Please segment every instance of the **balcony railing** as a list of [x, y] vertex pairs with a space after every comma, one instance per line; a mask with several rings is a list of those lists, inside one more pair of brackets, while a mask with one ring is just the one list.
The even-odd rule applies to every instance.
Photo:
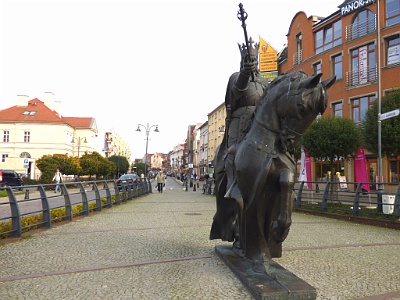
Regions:
[[361, 70], [349, 72], [346, 73], [346, 87], [353, 87], [376, 82], [377, 80], [377, 66], [375, 65]]
[[302, 50], [300, 50], [294, 54], [293, 57], [293, 63], [294, 65], [298, 65], [302, 63]]
[[373, 15], [373, 16], [359, 23], [348, 25], [346, 28], [346, 41], [350, 41], [376, 31], [377, 27], [377, 24], [376, 15]]

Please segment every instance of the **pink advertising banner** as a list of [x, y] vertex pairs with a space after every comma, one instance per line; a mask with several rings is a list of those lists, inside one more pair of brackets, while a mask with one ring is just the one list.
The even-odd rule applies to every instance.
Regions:
[[308, 183], [307, 184], [309, 189], [312, 189], [312, 182], [309, 181], [312, 181], [311, 170], [311, 161], [310, 157], [309, 157], [307, 152], [305, 152], [305, 159], [306, 169], [307, 179]]
[[368, 184], [369, 178], [368, 178], [366, 162], [365, 151], [363, 147], [360, 147], [357, 152], [355, 158], [354, 166], [355, 168], [355, 181], [358, 182], [366, 182], [362, 184], [362, 188], [367, 191], [370, 191], [370, 185]]

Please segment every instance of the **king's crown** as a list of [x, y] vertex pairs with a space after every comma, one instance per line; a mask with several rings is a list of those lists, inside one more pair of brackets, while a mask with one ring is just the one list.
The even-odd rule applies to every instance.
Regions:
[[[256, 57], [258, 56], [259, 44], [254, 42], [251, 37], [250, 37], [249, 41], [250, 51], [250, 55]], [[242, 61], [245, 58], [248, 53], [247, 46], [243, 43], [241, 46], [238, 42], [238, 46], [241, 54]], [[254, 43], [254, 46], [253, 44]]]

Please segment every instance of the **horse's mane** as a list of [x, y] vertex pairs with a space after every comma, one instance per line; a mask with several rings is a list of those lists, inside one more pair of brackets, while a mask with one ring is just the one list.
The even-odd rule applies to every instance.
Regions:
[[262, 96], [260, 101], [257, 107], [259, 106], [268, 99], [267, 94], [279, 87], [280, 84], [286, 82], [287, 80], [289, 84], [291, 81], [306, 79], [308, 76], [305, 72], [301, 71], [296, 71], [292, 73], [288, 73], [280, 75], [273, 80], [265, 89]]

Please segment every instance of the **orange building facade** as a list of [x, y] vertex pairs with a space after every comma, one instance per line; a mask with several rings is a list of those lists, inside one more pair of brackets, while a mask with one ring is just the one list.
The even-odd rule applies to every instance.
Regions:
[[[400, 0], [350, 0], [338, 5], [339, 10], [324, 18], [313, 16], [308, 17], [304, 12], [298, 12], [294, 17], [288, 31], [287, 38], [287, 46], [285, 58], [279, 62], [279, 73], [290, 73], [300, 70], [310, 75], [318, 73], [323, 73], [322, 81], [334, 75], [338, 76], [336, 82], [329, 90], [329, 104], [323, 116], [334, 115], [352, 119], [358, 124], [363, 120], [366, 112], [375, 100], [381, 98], [394, 89], [400, 89]], [[382, 157], [382, 168], [383, 182], [397, 183], [400, 176], [400, 157], [394, 158], [389, 158]], [[350, 182], [355, 181], [354, 170], [354, 161], [338, 160], [335, 164], [335, 173], [339, 172]], [[374, 153], [366, 153], [368, 180], [374, 182], [378, 173], [378, 155]], [[328, 163], [314, 161], [312, 169], [312, 181], [324, 180], [329, 169]]]

